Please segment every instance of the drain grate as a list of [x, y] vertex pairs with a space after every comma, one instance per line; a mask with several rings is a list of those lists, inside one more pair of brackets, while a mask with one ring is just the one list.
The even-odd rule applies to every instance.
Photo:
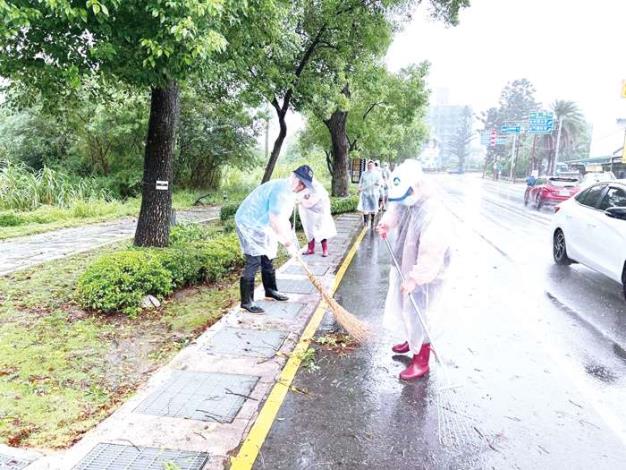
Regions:
[[174, 468], [178, 470], [201, 470], [210, 457], [205, 453], [162, 449], [101, 443], [91, 450], [73, 470], [163, 470], [167, 468]]
[[227, 327], [220, 330], [211, 338], [211, 343], [204, 349], [210, 353], [224, 355], [247, 356], [266, 358], [271, 358], [279, 351], [287, 336], [285, 332], [274, 330], [257, 330]]
[[174, 417], [222, 423], [232, 422], [243, 404], [246, 396], [250, 395], [258, 380], [258, 377], [244, 375], [182, 371], [174, 371], [168, 381], [159, 388], [136, 408], [134, 412], [157, 416]]
[[0, 470], [19, 470], [23, 469], [32, 462], [30, 461], [21, 459], [4, 454], [0, 454]]

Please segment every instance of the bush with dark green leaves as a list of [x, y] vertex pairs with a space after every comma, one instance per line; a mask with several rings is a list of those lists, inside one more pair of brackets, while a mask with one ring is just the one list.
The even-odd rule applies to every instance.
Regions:
[[0, 227], [10, 227], [22, 225], [24, 222], [24, 220], [14, 213], [15, 212], [0, 212]]
[[206, 228], [179, 227], [173, 230], [174, 242], [170, 247], [161, 249], [130, 249], [102, 256], [91, 265], [79, 279], [77, 289], [77, 298], [82, 307], [106, 313], [121, 312], [134, 316], [140, 312], [143, 298], [149, 294], [161, 299], [172, 293], [175, 289], [204, 282], [215, 282], [243, 263], [238, 240], [235, 234], [218, 234], [207, 240]]
[[220, 211], [220, 219], [223, 223], [224, 222], [234, 217], [237, 210], [239, 208], [240, 202], [236, 203], [231, 203], [223, 205]]
[[172, 274], [163, 265], [159, 256], [155, 253], [149, 251], [135, 250], [124, 250], [102, 256], [89, 266], [79, 279], [77, 286], [77, 298], [83, 307], [107, 313], [119, 311], [131, 316], [135, 315], [140, 311], [142, 299], [149, 294], [162, 298], [172, 292], [173, 286]]

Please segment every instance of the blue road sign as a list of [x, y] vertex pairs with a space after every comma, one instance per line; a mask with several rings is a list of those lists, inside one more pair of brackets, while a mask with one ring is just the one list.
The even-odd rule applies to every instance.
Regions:
[[503, 124], [500, 129], [501, 133], [506, 134], [519, 134], [521, 131], [521, 125], [517, 124]]
[[551, 133], [554, 129], [554, 116], [552, 112], [534, 112], [530, 113], [528, 123], [528, 133], [540, 134], [544, 134]]

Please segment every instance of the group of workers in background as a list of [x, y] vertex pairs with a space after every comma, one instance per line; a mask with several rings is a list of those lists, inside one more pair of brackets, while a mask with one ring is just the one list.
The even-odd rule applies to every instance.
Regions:
[[387, 206], [389, 183], [391, 172], [388, 162], [383, 162], [382, 167], [378, 161], [368, 160], [366, 170], [361, 175], [358, 186], [359, 194], [359, 202], [357, 210], [363, 214], [364, 225], [371, 224], [372, 230], [375, 226], [376, 217], [379, 211], [385, 211]]
[[[390, 232], [394, 232], [393, 246], [389, 245], [391, 258], [398, 267], [398, 273], [391, 269], [383, 323], [406, 340], [392, 347], [395, 354], [412, 353], [413, 357], [406, 369], [400, 373], [400, 378], [406, 380], [414, 379], [424, 375], [429, 371], [430, 339], [416, 306], [427, 316], [431, 311], [440, 307], [440, 293], [449, 260], [449, 240], [450, 226], [440, 201], [436, 198], [417, 161], [408, 159], [391, 172], [386, 162], [381, 166], [370, 160], [359, 181], [359, 209], [363, 214], [365, 225], [375, 226], [375, 218], [379, 211], [388, 209], [376, 228], [381, 238], [385, 240]], [[258, 315], [264, 310], [254, 303], [254, 290], [255, 276], [260, 268], [266, 298], [286, 302], [289, 298], [278, 290], [273, 262], [277, 254], [278, 243], [282, 244], [291, 257], [314, 254], [316, 240], [322, 244], [322, 256], [328, 256], [328, 240], [337, 235], [327, 191], [314, 177], [312, 169], [307, 165], [302, 165], [292, 172], [288, 178], [273, 180], [261, 185], [249, 194], [239, 207], [235, 216], [236, 229], [246, 261], [240, 281], [241, 308]], [[308, 243], [304, 252], [300, 253], [298, 241], [290, 220], [296, 204]], [[413, 295], [416, 303], [409, 302], [409, 295]]]

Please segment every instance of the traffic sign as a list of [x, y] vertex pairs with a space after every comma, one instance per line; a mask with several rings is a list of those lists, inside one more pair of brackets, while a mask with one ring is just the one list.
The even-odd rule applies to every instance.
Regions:
[[497, 143], [497, 132], [495, 128], [493, 128], [491, 129], [490, 138], [490, 147], [495, 147]]
[[516, 123], [506, 123], [501, 125], [500, 132], [504, 134], [519, 134], [521, 131], [521, 125]]
[[551, 133], [554, 129], [554, 116], [552, 112], [531, 112], [529, 118], [528, 123], [528, 127], [527, 132], [533, 134], [544, 134]]

